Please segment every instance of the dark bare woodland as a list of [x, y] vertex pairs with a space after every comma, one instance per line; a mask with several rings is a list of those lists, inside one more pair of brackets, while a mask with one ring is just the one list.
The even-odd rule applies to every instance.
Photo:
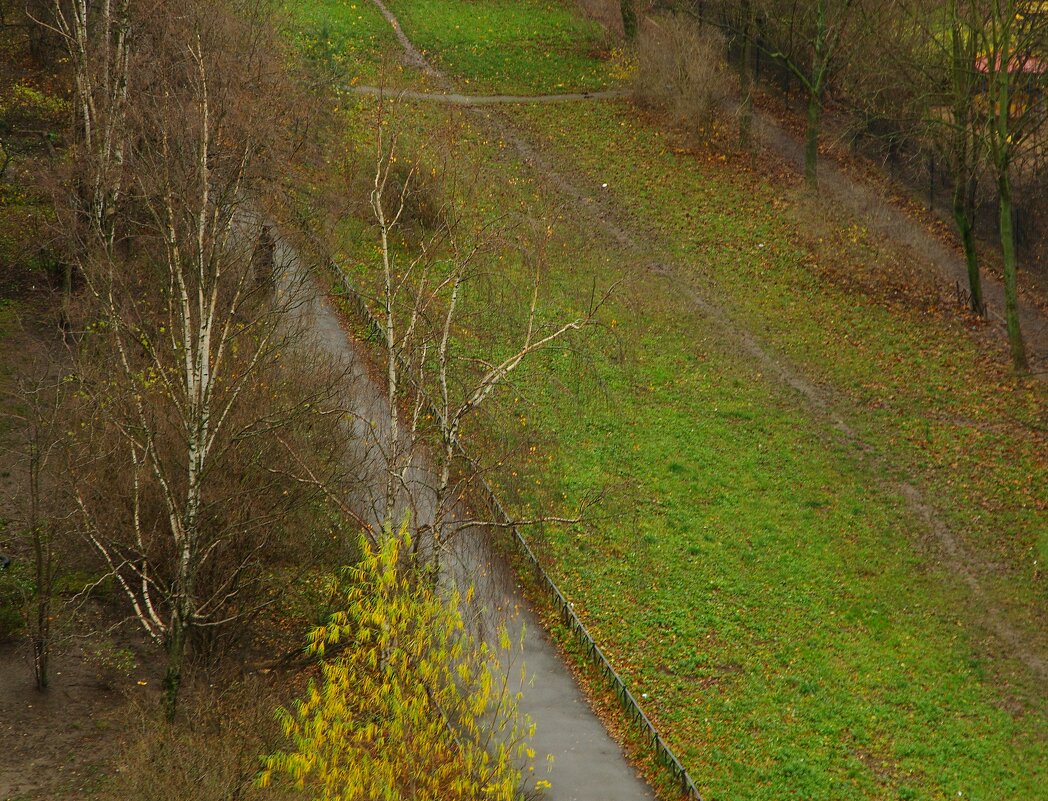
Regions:
[[309, 124], [310, 102], [288, 78], [283, 45], [266, 19], [266, 4], [142, 3], [76, 4], [50, 7], [50, 33], [66, 46], [74, 79], [72, 169], [62, 176], [56, 211], [66, 263], [64, 322], [70, 354], [69, 374], [74, 458], [66, 469], [81, 531], [123, 596], [129, 615], [166, 655], [164, 684], [168, 718], [174, 717], [186, 659], [218, 656], [246, 634], [257, 614], [279, 597], [270, 568], [283, 562], [305, 566], [329, 523], [322, 484], [337, 486], [343, 475], [338, 416], [343, 390], [337, 368], [315, 363], [305, 370], [308, 334], [293, 314], [305, 276], [289, 276], [274, 258], [265, 219], [274, 212]]

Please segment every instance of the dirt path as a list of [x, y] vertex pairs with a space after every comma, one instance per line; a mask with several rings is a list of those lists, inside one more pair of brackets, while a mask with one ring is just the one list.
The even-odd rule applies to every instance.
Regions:
[[0, 644], [0, 801], [19, 801], [30, 798], [69, 801], [89, 797], [104, 768], [120, 747], [128, 714], [128, 697], [99, 681], [98, 671], [80, 648], [66, 647], [53, 656], [53, 684], [46, 693], [35, 690], [26, 650], [20, 645]]
[[445, 105], [472, 106], [547, 104], [618, 99], [628, 96], [628, 90], [609, 90], [605, 91], [543, 95], [468, 95], [453, 93], [420, 92], [407, 90], [399, 91], [372, 86], [359, 85], [343, 87], [350, 93], [363, 96], [386, 97], [419, 102], [427, 102]]
[[371, 0], [393, 29], [396, 37], [404, 52], [403, 59], [405, 66], [421, 70], [428, 76], [436, 79], [441, 83], [446, 83], [446, 77], [429, 63], [422, 54], [413, 44], [403, 31], [397, 18], [381, 0]]
[[[824, 156], [818, 166], [820, 192], [825, 202], [842, 208], [867, 225], [871, 232], [905, 249], [916, 257], [911, 269], [916, 272], [926, 265], [932, 266], [938, 273], [944, 286], [951, 291], [957, 284], [966, 289], [968, 284], [967, 267], [963, 258], [931, 234], [922, 223], [908, 216], [880, 191], [848, 176]], [[1032, 368], [1039, 373], [1048, 373], [1048, 317], [1034, 304], [1020, 296], [1019, 310], [1020, 320]], [[781, 126], [767, 113], [756, 113], [755, 131], [765, 146], [799, 171], [804, 169], [803, 143]], [[983, 287], [988, 316], [999, 324], [1003, 332], [1005, 323], [1005, 298], [1003, 284], [993, 276], [983, 271]]]
[[[658, 247], [628, 229], [614, 209], [606, 208], [595, 194], [570, 177], [571, 166], [554, 164], [546, 151], [541, 151], [520, 132], [507, 115], [493, 107], [472, 112], [478, 121], [515, 148], [519, 155], [558, 192], [572, 201], [576, 209], [620, 246], [635, 253], [638, 261], [673, 285], [673, 291], [684, 294], [717, 331], [723, 340], [759, 364], [763, 372], [794, 392], [803, 407], [838, 433], [869, 466], [871, 476], [889, 476], [897, 473], [887, 456], [882, 456], [859, 436], [843, 411], [845, 404], [827, 387], [817, 386], [801, 371], [733, 318], [732, 313], [692, 281], [690, 270], [658, 261]], [[992, 597], [984, 585], [980, 563], [936, 511], [935, 506], [913, 482], [904, 480], [877, 479], [900, 497], [916, 520], [921, 520], [937, 545], [938, 558], [968, 589], [978, 609], [980, 622], [999, 642], [1001, 650], [1022, 662], [1036, 681], [1048, 681], [1048, 657], [1043, 648], [1043, 639], [1011, 616]], [[943, 264], [949, 265], [949, 253], [917, 224], [906, 218], [886, 201], [877, 202], [872, 193], [855, 186], [852, 196], [865, 199], [876, 216], [913, 238], [919, 253], [941, 249]], [[398, 22], [381, 0], [372, 0], [393, 26], [409, 60], [421, 59], [428, 74], [448, 89], [448, 78], [428, 64], [403, 33]], [[1027, 346], [1032, 351], [1039, 346], [1046, 325], [1043, 315], [1033, 318]], [[838, 173], [838, 191], [848, 192], [850, 180]], [[774, 138], [771, 126], [763, 126], [766, 136]], [[833, 183], [829, 169], [825, 178]]]
[[[126, 698], [100, 681], [99, 668], [90, 658], [88, 648], [94, 643], [64, 636], [68, 633], [59, 628], [51, 663], [51, 688], [44, 693], [35, 688], [28, 640], [21, 631], [9, 642], [0, 633], [0, 801], [24, 799], [58, 799], [65, 801], [82, 798], [120, 742], [114, 734], [126, 709]], [[48, 317], [53, 301], [45, 291], [33, 292], [17, 287], [7, 295], [0, 276], [0, 298], [9, 299], [19, 319], [0, 335], [0, 411], [9, 414], [18, 403], [14, 377], [42, 377], [50, 364], [56, 371], [66, 365], [56, 360], [57, 330]], [[17, 540], [25, 511], [19, 500], [25, 494], [24, 430], [8, 417], [0, 420], [0, 549], [13, 548], [8, 554], [16, 560], [11, 573], [32, 562], [27, 542]], [[0, 572], [0, 584], [9, 590], [11, 574]]]
[[[914, 220], [877, 189], [852, 179], [823, 157], [819, 166], [820, 189], [826, 201], [844, 209], [866, 224], [872, 232], [908, 250], [916, 259], [933, 266], [946, 290], [952, 290], [956, 286], [967, 287], [967, 266], [961, 257], [930, 233], [920, 221]], [[620, 99], [630, 95], [626, 89], [545, 95], [468, 95], [450, 91], [440, 92], [394, 91], [372, 86], [344, 87], [354, 94], [366, 96], [392, 96], [404, 100], [470, 107], [595, 101]], [[1037, 306], [1020, 296], [1019, 312], [1029, 358], [1036, 372], [1048, 374], [1044, 363], [1048, 358], [1048, 316]], [[758, 111], [755, 116], [755, 132], [764, 146], [776, 153], [797, 170], [804, 171], [803, 143], [778, 124], [770, 115]], [[405, 52], [405, 63], [420, 69], [447, 88], [447, 77], [431, 65], [406, 36], [395, 17], [382, 2], [375, 3], [394, 29]], [[988, 316], [1005, 329], [1005, 298], [1003, 284], [992, 275], [983, 272], [984, 297]], [[918, 270], [923, 266], [914, 262], [911, 269]]]
[[[543, 796], [551, 801], [654, 801], [654, 792], [629, 764], [621, 749], [599, 721], [539, 621], [527, 604], [514, 574], [492, 550], [486, 531], [471, 528], [455, 536], [451, 573], [462, 582], [474, 585], [477, 607], [468, 611], [480, 617], [488, 631], [498, 622], [506, 622], [515, 642], [523, 634], [523, 661], [534, 682], [525, 691], [522, 708], [537, 725], [532, 744], [540, 760], [535, 770], [542, 778], [542, 758], [549, 753], [554, 759], [549, 780], [553, 786]], [[384, 520], [385, 442], [389, 432], [389, 414], [384, 387], [371, 376], [362, 347], [347, 334], [335, 309], [311, 282], [292, 280], [306, 295], [296, 306], [303, 323], [315, 334], [317, 357], [334, 361], [344, 367], [349, 376], [348, 411], [354, 433], [353, 446], [363, 471], [360, 494], [352, 501], [358, 512], [376, 523]], [[404, 499], [420, 524], [433, 520], [434, 510], [430, 488], [437, 485], [437, 476], [419, 459], [408, 480], [411, 498]], [[285, 240], [277, 240], [276, 259], [294, 279], [306, 273], [296, 253]]]

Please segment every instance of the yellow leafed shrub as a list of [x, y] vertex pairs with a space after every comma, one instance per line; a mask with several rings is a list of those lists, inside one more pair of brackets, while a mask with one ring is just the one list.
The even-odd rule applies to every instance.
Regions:
[[458, 593], [444, 591], [405, 558], [410, 551], [410, 535], [403, 529], [398, 533], [388, 532], [376, 548], [363, 541], [364, 558], [344, 576], [336, 591], [340, 608], [309, 634], [309, 650], [323, 658], [321, 680], [311, 685], [292, 710], [279, 710], [280, 721], [290, 741], [290, 750], [267, 757], [259, 781], [264, 787], [280, 774], [322, 801], [354, 801], [368, 799], [486, 799], [510, 801], [521, 796], [527, 764], [533, 754], [527, 743], [535, 727], [519, 710], [525, 671], [514, 681], [504, 666], [513, 646], [504, 626], [493, 644], [473, 634], [464, 622]]

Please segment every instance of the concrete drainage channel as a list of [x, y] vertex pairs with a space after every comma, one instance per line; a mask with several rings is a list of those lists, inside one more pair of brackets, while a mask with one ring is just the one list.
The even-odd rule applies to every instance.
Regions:
[[[533, 612], [529, 609], [511, 569], [493, 553], [486, 531], [470, 530], [455, 549], [459, 573], [476, 584], [476, 597], [489, 600], [489, 614], [511, 619], [524, 631], [524, 661], [535, 682], [525, 694], [522, 706], [537, 726], [532, 745], [538, 755], [553, 755], [552, 786], [544, 795], [552, 801], [651, 801], [656, 797], [651, 787], [636, 775], [619, 747], [596, 716]], [[631, 723], [637, 727], [651, 746], [658, 762], [666, 768], [684, 798], [702, 801], [695, 782], [645, 714], [630, 691], [547, 573], [489, 485], [481, 479], [480, 498], [488, 507], [494, 524], [507, 528], [562, 619], [612, 687]], [[455, 94], [401, 93], [401, 99], [414, 99], [470, 106], [611, 99], [623, 95], [618, 91], [574, 95], [528, 97], [506, 96], [475, 97]], [[381, 0], [371, 0], [392, 27], [404, 51], [406, 63], [423, 71], [431, 78], [448, 86], [447, 77], [433, 67], [408, 39], [395, 16]], [[378, 329], [378, 323], [361, 297], [347, 287], [347, 297], [362, 322], [371, 330]], [[324, 330], [338, 325], [337, 317], [327, 301], [319, 300], [309, 304]], [[353, 363], [365, 361], [357, 346], [343, 332], [340, 343]], [[356, 93], [383, 96], [383, 90], [361, 86]], [[337, 356], [337, 343], [328, 335], [323, 342]], [[285, 245], [285, 258], [297, 261], [297, 256]], [[371, 392], [383, 393], [381, 387], [373, 386]], [[429, 413], [439, 414], [431, 403]]]
[[[561, 621], [584, 648], [589, 658], [609, 684], [632, 723], [641, 730], [646, 741], [650, 743], [658, 762], [669, 771], [683, 796], [694, 801], [702, 801], [698, 788], [674, 752], [670, 749], [640, 706], [626, 684], [611, 664], [559, 588], [543, 568], [539, 560], [488, 482], [480, 475], [474, 491], [488, 508], [492, 522], [510, 531], [515, 544], [533, 571], [540, 586], [555, 606]], [[346, 285], [346, 296], [360, 320], [371, 331], [381, 331], [381, 323], [374, 316], [364, 300], [352, 287]], [[439, 418], [440, 413], [436, 406], [427, 400], [427, 413]], [[468, 461], [472, 461], [467, 453], [461, 452]]]
[[[474, 584], [477, 609], [469, 610], [482, 618], [481, 624], [506, 622], [515, 641], [523, 640], [523, 660], [533, 682], [525, 691], [520, 708], [533, 719], [537, 729], [531, 743], [540, 761], [546, 754], [553, 756], [549, 780], [553, 786], [541, 796], [550, 801], [656, 801], [653, 789], [640, 777], [590, 707], [589, 703], [522, 594], [516, 575], [492, 549], [487, 532], [475, 527], [457, 535], [452, 573]], [[301, 324], [315, 334], [316, 357], [331, 360], [345, 368], [349, 379], [345, 411], [352, 422], [353, 447], [359, 451], [348, 458], [359, 461], [365, 479], [360, 484], [375, 486], [374, 478], [383, 470], [380, 440], [389, 423], [382, 418], [385, 402], [384, 387], [371, 377], [364, 348], [347, 334], [334, 307], [310, 278], [296, 251], [287, 242], [276, 235], [274, 257], [281, 270], [290, 275], [289, 283], [305, 294], [295, 305]], [[374, 492], [349, 499], [369, 520], [382, 513], [383, 481]], [[426, 474], [427, 466], [419, 465], [413, 492], [424, 493], [436, 478]], [[680, 765], [651, 728], [653, 742], [665, 749], [668, 759], [685, 776]], [[700, 799], [689, 778], [687, 782], [692, 799]], [[619, 679], [620, 696], [633, 699]], [[420, 497], [414, 506], [425, 511], [425, 497]], [[540, 762], [535, 771], [542, 778]]]

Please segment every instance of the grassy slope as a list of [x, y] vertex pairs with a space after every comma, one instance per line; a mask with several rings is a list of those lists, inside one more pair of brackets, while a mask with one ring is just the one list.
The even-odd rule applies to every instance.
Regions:
[[[532, 367], [532, 389], [509, 401], [499, 420], [503, 437], [536, 445], [503, 481], [520, 502], [578, 497], [612, 483], [605, 519], [575, 530], [548, 532], [542, 548], [557, 577], [664, 729], [709, 799], [728, 798], [1039, 798], [1046, 784], [1044, 700], [1000, 682], [1015, 666], [989, 659], [959, 582], [925, 563], [914, 543], [919, 527], [867, 466], [726, 343], [669, 286], [566, 212], [552, 250], [551, 310], [578, 306], [595, 276], [604, 286], [620, 273], [630, 282], [607, 312], [602, 334]], [[1044, 459], [1004, 420], [1038, 414], [1042, 399], [1008, 386], [950, 323], [866, 298], [828, 281], [817, 263], [828, 254], [798, 231], [781, 204], [798, 205], [796, 197], [726, 164], [678, 154], [625, 107], [589, 106], [513, 112], [517, 120], [577, 165], [582, 182], [608, 182], [617, 202], [660, 241], [661, 252], [695, 266], [695, 281], [714, 287], [767, 339], [841, 392], [868, 439], [920, 474], [925, 486], [978, 497], [985, 523], [967, 529], [973, 543], [1001, 528], [1002, 593], [1036, 608], [1044, 594], [1029, 577], [1029, 547], [1044, 514]], [[519, 18], [517, 3], [393, 2], [414, 41], [444, 54], [442, 65], [489, 89], [549, 90], [546, 57], [527, 47], [513, 48], [514, 68], [484, 45], [493, 18]], [[484, 206], [490, 209], [534, 205], [546, 189], [480, 132], [463, 130], [464, 155], [484, 164]], [[474, 305], [473, 331], [498, 345], [512, 328], [512, 316], [486, 299]], [[530, 18], [554, 41], [571, 17]], [[440, 123], [435, 111], [419, 110], [418, 127]], [[366, 263], [369, 244], [348, 242], [346, 248]], [[1004, 458], [1017, 450], [1025, 463], [1011, 471]], [[845, 254], [883, 257], [868, 245]], [[566, 60], [565, 74], [577, 75], [574, 54]], [[593, 36], [580, 24], [578, 41]]]
[[597, 26], [582, 20], [562, 3], [551, 0], [515, 0], [504, 2], [473, 2], [469, 0], [411, 0], [387, 4], [397, 15], [406, 31], [410, 29], [413, 43], [441, 69], [460, 77], [463, 86], [475, 92], [535, 94], [600, 89], [608, 83], [606, 66], [594, 57], [603, 48]]
[[[710, 286], [739, 317], [812, 375], [834, 387], [862, 412], [855, 419], [880, 446], [904, 451], [907, 462], [942, 474], [936, 489], [953, 494], [952, 503], [967, 510], [969, 500], [993, 518], [994, 531], [973, 525], [968, 531], [974, 539], [996, 535], [1008, 565], [1020, 568], [1026, 588], [1035, 589], [1033, 560], [1048, 558], [1044, 515], [1048, 507], [1048, 472], [1044, 457], [1045, 438], [1023, 424], [1037, 424], [1044, 413], [1044, 389], [1035, 382], [1012, 382], [998, 365], [983, 356], [955, 319], [943, 319], [934, 308], [882, 304], [824, 279], [821, 262], [836, 260], [838, 269], [875, 272], [886, 255], [869, 246], [849, 249], [846, 230], [831, 244], [808, 242], [794, 220], [778, 210], [796, 200], [760, 179], [715, 160], [696, 170], [693, 158], [675, 153], [641, 126], [631, 125], [632, 113], [628, 108], [603, 105], [561, 111], [529, 110], [517, 113], [533, 130], [578, 167], [590, 189], [609, 180], [616, 204], [633, 220], [653, 231], [675, 263], [684, 264], [700, 285]], [[1044, 583], [1036, 591], [1043, 598]]]
[[335, 79], [346, 84], [377, 84], [384, 81], [393, 85], [399, 85], [418, 78], [411, 70], [395, 69], [396, 38], [390, 26], [369, 0], [310, 0], [304, 3], [297, 0], [284, 0], [284, 12], [288, 18], [294, 43], [307, 57], [331, 72]]

